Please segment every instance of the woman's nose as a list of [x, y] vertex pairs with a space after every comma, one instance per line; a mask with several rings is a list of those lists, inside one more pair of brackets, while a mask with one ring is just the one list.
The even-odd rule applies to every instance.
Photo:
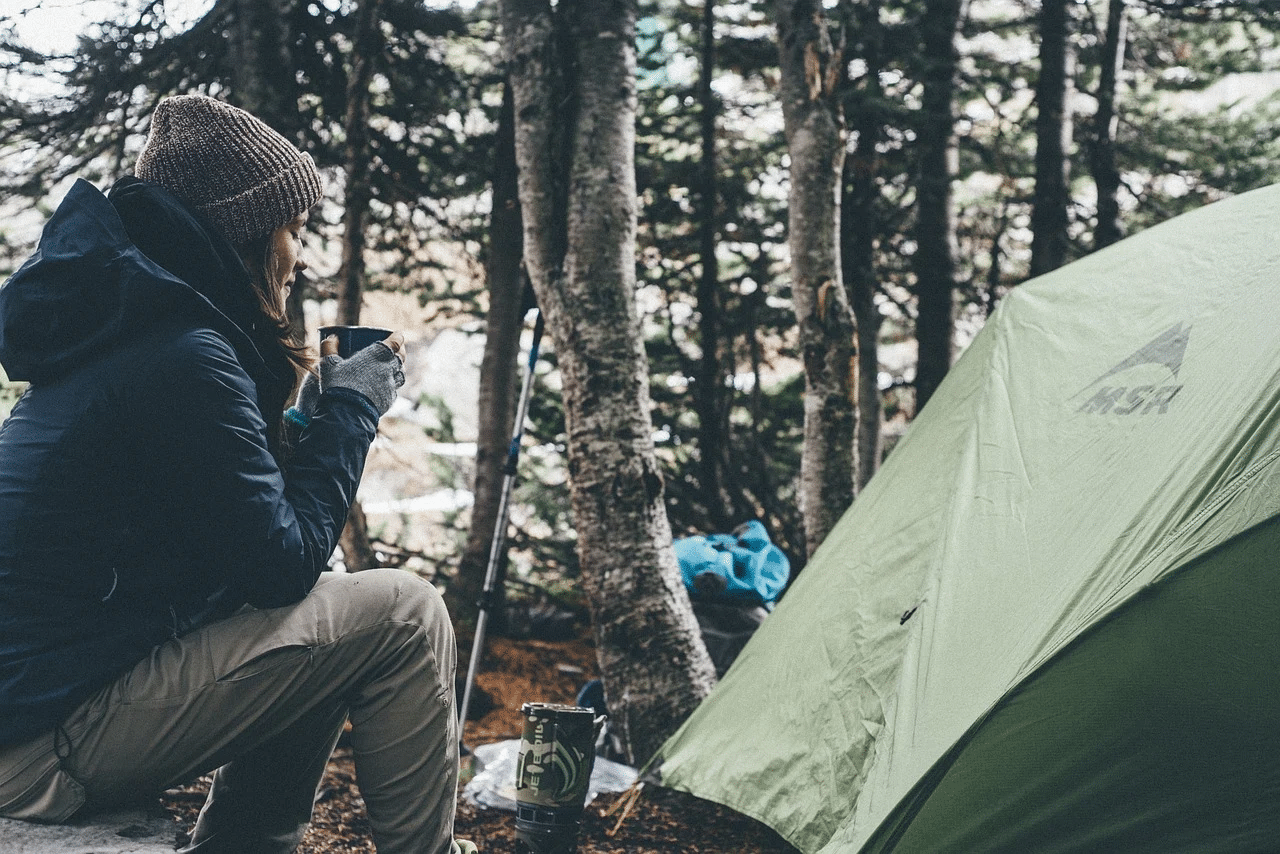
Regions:
[[295, 263], [295, 270], [300, 272], [306, 270], [309, 266], [305, 260], [298, 258]]

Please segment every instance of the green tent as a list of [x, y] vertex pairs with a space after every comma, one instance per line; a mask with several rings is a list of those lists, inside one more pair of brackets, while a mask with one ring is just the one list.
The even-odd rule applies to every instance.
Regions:
[[804, 852], [1231, 852], [1280, 850], [1280, 376], [1280, 185], [1222, 201], [1158, 226], [1020, 287], [1004, 300], [905, 437], [708, 699], [661, 750], [655, 764], [664, 784], [729, 806], [769, 824]]

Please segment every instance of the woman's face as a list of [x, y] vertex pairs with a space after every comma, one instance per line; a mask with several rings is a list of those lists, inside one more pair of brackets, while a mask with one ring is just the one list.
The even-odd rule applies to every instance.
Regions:
[[302, 245], [302, 237], [309, 214], [304, 212], [272, 233], [269, 255], [273, 280], [281, 284], [287, 297], [295, 280], [297, 273], [306, 269], [308, 265], [301, 259]]

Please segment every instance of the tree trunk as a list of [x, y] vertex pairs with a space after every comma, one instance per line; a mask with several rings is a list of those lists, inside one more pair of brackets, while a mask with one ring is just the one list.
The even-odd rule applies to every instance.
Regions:
[[854, 499], [856, 408], [856, 322], [841, 280], [839, 252], [839, 184], [844, 156], [843, 120], [836, 85], [843, 74], [842, 57], [833, 49], [821, 0], [780, 0], [776, 3], [784, 125], [790, 158], [789, 241], [792, 270], [792, 290], [805, 372], [804, 410], [805, 419], [800, 481], [800, 503], [804, 519], [806, 556], [811, 556]]
[[379, 0], [361, 0], [355, 11], [355, 25], [347, 83], [346, 112], [344, 118], [344, 167], [345, 181], [344, 224], [338, 305], [338, 323], [346, 325], [359, 325], [365, 276], [364, 248], [372, 188], [369, 179], [369, 147], [370, 83], [372, 79], [374, 59], [379, 49], [378, 8]]
[[229, 46], [233, 62], [233, 74], [231, 100], [238, 106], [250, 112], [296, 143], [301, 129], [301, 119], [298, 107], [298, 89], [290, 47], [289, 21], [296, 0], [234, 0], [234, 36]]
[[[361, 0], [356, 10], [344, 122], [345, 137], [344, 160], [345, 183], [344, 224], [338, 305], [338, 324], [359, 325], [365, 276], [364, 248], [372, 189], [369, 179], [369, 87], [372, 77], [374, 60], [380, 48], [378, 0]], [[354, 572], [375, 567], [377, 563], [368, 535], [363, 512], [357, 500], [352, 507], [340, 539], [347, 571]]]
[[874, 254], [878, 222], [877, 201], [879, 197], [877, 182], [881, 160], [877, 147], [884, 138], [884, 94], [880, 82], [883, 60], [883, 28], [880, 18], [881, 0], [864, 0], [845, 7], [851, 15], [846, 25], [860, 36], [862, 59], [866, 62], [865, 85], [846, 100], [846, 112], [855, 116], [856, 147], [846, 158], [842, 177], [843, 197], [841, 208], [841, 254], [844, 283], [856, 318], [858, 363], [857, 489], [864, 487], [879, 467], [881, 451], [882, 407], [878, 385], [878, 338], [882, 317], [874, 302], [877, 284]]
[[857, 464], [856, 485], [858, 491], [865, 487], [880, 466], [882, 452], [881, 432], [883, 425], [883, 408], [879, 386], [878, 340], [883, 318], [874, 302], [875, 282], [864, 280], [858, 282], [853, 298], [853, 306], [857, 324], [858, 394], [858, 425], [855, 433], [856, 439]]
[[1118, 241], [1125, 235], [1120, 213], [1118, 196], [1121, 178], [1117, 165], [1115, 140], [1117, 121], [1115, 105], [1118, 78], [1123, 66], [1126, 45], [1125, 0], [1110, 0], [1103, 49], [1091, 154], [1091, 164], [1097, 191], [1097, 220], [1094, 236], [1095, 248], [1102, 248]]
[[[518, 194], [514, 142], [514, 120], [511, 85], [506, 85], [499, 119], [492, 188], [492, 211], [489, 224], [488, 307], [484, 353], [481, 364], [478, 414], [479, 430], [470, 527], [466, 543], [453, 581], [447, 588], [445, 598], [454, 619], [473, 620], [477, 612], [476, 603], [481, 595], [500, 508], [505, 463], [513, 430], [518, 389], [518, 360], [523, 313], [521, 264], [522, 250], [522, 225]], [[491, 619], [499, 630], [503, 586], [498, 583]], [[506, 555], [498, 556], [505, 567]]]
[[953, 107], [957, 58], [956, 35], [960, 19], [960, 0], [927, 0], [923, 20], [923, 40], [925, 67], [922, 110], [918, 140], [920, 155], [916, 230], [917, 250], [913, 260], [917, 283], [917, 324], [918, 359], [915, 383], [917, 414], [922, 410], [951, 366], [954, 327], [953, 302], [956, 244], [954, 214], [951, 189], [956, 172], [956, 151]]
[[[301, 143], [302, 122], [298, 104], [299, 95], [291, 49], [292, 37], [289, 26], [296, 0], [234, 0], [229, 52], [232, 58], [233, 81], [230, 101], [261, 119], [297, 144]], [[304, 299], [312, 286], [305, 274], [300, 274], [287, 299], [287, 307], [294, 341], [300, 344], [305, 341]]]
[[631, 762], [647, 760], [710, 690], [715, 678], [676, 563], [652, 438], [647, 370], [635, 300], [635, 0], [559, 0], [553, 11], [549, 0], [502, 0], [501, 15], [508, 66], [515, 99], [517, 157], [526, 267], [549, 326], [562, 374], [568, 445], [569, 485], [584, 587], [589, 600], [608, 706]]
[[353, 503], [349, 511], [347, 522], [339, 538], [339, 545], [343, 553], [343, 563], [349, 573], [379, 566], [377, 555], [367, 534], [367, 522], [359, 501]]
[[1072, 59], [1068, 41], [1069, 25], [1067, 0], [1043, 0], [1040, 23], [1040, 72], [1036, 88], [1038, 111], [1036, 124], [1037, 146], [1035, 161], [1036, 184], [1032, 220], [1033, 232], [1030, 273], [1033, 278], [1066, 264], [1068, 250], [1069, 163], [1068, 151], [1072, 133], [1071, 115], [1068, 109]]
[[1001, 200], [998, 211], [994, 218], [994, 231], [991, 237], [988, 266], [982, 297], [982, 305], [984, 312], [984, 318], [989, 319], [995, 310], [1000, 294], [1004, 269], [1004, 252], [1002, 246], [1002, 241], [1010, 226], [1010, 217], [1007, 200]]
[[737, 520], [731, 518], [733, 510], [725, 489], [726, 474], [729, 470], [728, 418], [725, 403], [725, 371], [721, 358], [721, 307], [718, 258], [718, 190], [716, 144], [717, 99], [712, 88], [715, 66], [714, 0], [704, 0], [701, 38], [700, 75], [698, 85], [701, 146], [698, 180], [700, 261], [701, 270], [696, 290], [701, 351], [694, 397], [699, 419], [699, 454], [702, 491], [712, 525], [718, 531], [728, 531]]

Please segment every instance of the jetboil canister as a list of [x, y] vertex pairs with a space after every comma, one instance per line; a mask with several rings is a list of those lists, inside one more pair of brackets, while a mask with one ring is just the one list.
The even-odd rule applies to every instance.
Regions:
[[588, 787], [594, 763], [596, 738], [605, 719], [591, 708], [547, 703], [527, 703], [520, 707], [524, 722], [516, 769], [516, 851], [520, 854], [574, 854]]

